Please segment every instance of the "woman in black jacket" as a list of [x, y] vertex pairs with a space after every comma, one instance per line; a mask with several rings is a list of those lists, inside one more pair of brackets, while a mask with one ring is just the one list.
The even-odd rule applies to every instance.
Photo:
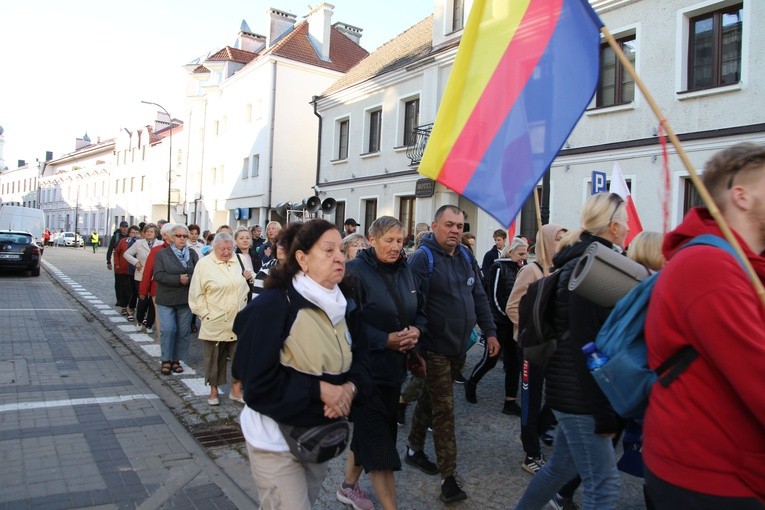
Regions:
[[[513, 324], [508, 317], [505, 310], [508, 298], [512, 290], [518, 271], [525, 265], [528, 252], [528, 243], [525, 239], [515, 237], [510, 244], [503, 249], [501, 257], [495, 260], [490, 269], [487, 279], [489, 291], [488, 297], [494, 321], [497, 328], [497, 337], [500, 343], [505, 371], [505, 400], [502, 411], [503, 414], [520, 416], [521, 410], [517, 402], [517, 395], [521, 362], [516, 344], [513, 338]], [[499, 356], [489, 356], [488, 348], [484, 345], [484, 353], [465, 385], [465, 396], [467, 401], [471, 403], [477, 403], [476, 389], [478, 384], [485, 374], [496, 366]]]
[[535, 476], [515, 509], [538, 509], [543, 507], [565, 483], [579, 474], [582, 479], [584, 498], [583, 509], [616, 509], [619, 497], [619, 479], [612, 440], [621, 432], [622, 421], [613, 409], [588, 370], [581, 346], [594, 340], [611, 310], [601, 307], [577, 294], [568, 291], [568, 285], [574, 266], [591, 243], [597, 242], [620, 252], [629, 230], [624, 200], [617, 194], [597, 194], [588, 200], [582, 211], [582, 227], [570, 232], [562, 239], [559, 251], [552, 261], [561, 272], [556, 297], [556, 330], [561, 333], [568, 332], [568, 336], [563, 336], [546, 369], [546, 400], [559, 422], [552, 456]]
[[[369, 234], [371, 247], [360, 251], [356, 257], [347, 263], [348, 280], [355, 288], [360, 304], [358, 316], [361, 331], [368, 345], [369, 367], [377, 394], [366, 403], [355, 407], [351, 416], [354, 428], [344, 481], [336, 493], [339, 500], [356, 508], [372, 505], [359, 487], [358, 482], [363, 467], [370, 476], [377, 497], [385, 510], [396, 508], [396, 492], [393, 472], [402, 468], [396, 447], [398, 425], [397, 414], [401, 386], [406, 377], [405, 352], [415, 347], [425, 323], [425, 317], [413, 276], [402, 254], [404, 231], [400, 221], [390, 216], [382, 216], [370, 226]], [[367, 500], [361, 506], [359, 499]]]

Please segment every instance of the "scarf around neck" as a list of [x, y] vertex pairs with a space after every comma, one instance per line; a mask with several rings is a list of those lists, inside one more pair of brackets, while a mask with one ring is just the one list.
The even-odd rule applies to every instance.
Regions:
[[328, 289], [316, 282], [303, 272], [299, 271], [293, 278], [292, 283], [296, 291], [309, 301], [324, 311], [332, 322], [333, 326], [337, 324], [344, 318], [346, 310], [347, 304], [346, 300], [337, 284], [333, 289]]
[[189, 261], [190, 255], [188, 246], [186, 246], [182, 249], [178, 249], [174, 244], [171, 244], [171, 248], [174, 254], [177, 256], [184, 268], [187, 267]]

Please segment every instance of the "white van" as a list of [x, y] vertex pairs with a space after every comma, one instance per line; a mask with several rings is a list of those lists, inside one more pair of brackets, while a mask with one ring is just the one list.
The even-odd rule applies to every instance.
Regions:
[[3, 205], [0, 208], [0, 230], [21, 231], [26, 231], [33, 235], [38, 244], [42, 245], [45, 226], [45, 218], [42, 210], [33, 208], [19, 206]]

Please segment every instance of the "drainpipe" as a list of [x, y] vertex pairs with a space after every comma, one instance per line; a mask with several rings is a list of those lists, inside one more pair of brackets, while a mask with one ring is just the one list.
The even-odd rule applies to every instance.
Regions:
[[[273, 181], [273, 158], [274, 150], [275, 128], [275, 121], [277, 74], [277, 63], [274, 59], [271, 63], [273, 67], [272, 80], [271, 108], [270, 117], [270, 132], [269, 155], [269, 170], [268, 193], [266, 203], [267, 211], [271, 209]], [[268, 222], [268, 211], [264, 220], [264, 224]]]
[[314, 190], [318, 197], [318, 192], [316, 188], [320, 183], [320, 169], [321, 159], [322, 137], [322, 127], [323, 117], [318, 113], [317, 108], [317, 102], [320, 96], [313, 96], [311, 103], [313, 106], [314, 115], [318, 117], [318, 143], [317, 152], [316, 175], [316, 180]]
[[[201, 223], [197, 217], [197, 201], [201, 201], [204, 207], [203, 195], [202, 194], [204, 179], [204, 155], [206, 135], [206, 124], [207, 100], [205, 100], [204, 105], [202, 125], [202, 139], [200, 159], [200, 175], [199, 194], [199, 198], [195, 200], [195, 222], [198, 226]], [[191, 132], [189, 132], [189, 136], [191, 136]], [[200, 228], [204, 228], [201, 225]]]

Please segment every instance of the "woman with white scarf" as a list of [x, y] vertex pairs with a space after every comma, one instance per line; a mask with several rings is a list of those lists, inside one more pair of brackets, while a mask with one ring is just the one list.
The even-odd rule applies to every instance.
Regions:
[[355, 300], [347, 300], [339, 285], [346, 273], [340, 233], [326, 220], [314, 219], [302, 224], [292, 223], [287, 230], [295, 229], [285, 262], [272, 269], [266, 282], [266, 289], [237, 316], [234, 327], [239, 343], [233, 365], [242, 382], [245, 402], [240, 421], [247, 444], [248, 454], [262, 509], [310, 509], [315, 501], [327, 470], [327, 463], [302, 463], [291, 452], [279, 425], [309, 427], [327, 424], [348, 416], [354, 404], [370, 387], [360, 336], [351, 337], [351, 329], [346, 322], [346, 310], [354, 307]]
[[195, 251], [187, 246], [189, 231], [185, 225], [175, 225], [170, 233], [171, 245], [157, 252], [153, 270], [153, 278], [156, 283], [156, 297], [157, 313], [160, 323], [161, 373], [167, 375], [171, 373], [181, 374], [184, 370], [180, 363], [180, 359], [187, 360], [188, 355], [192, 313], [188, 303], [189, 286], [198, 257]]

